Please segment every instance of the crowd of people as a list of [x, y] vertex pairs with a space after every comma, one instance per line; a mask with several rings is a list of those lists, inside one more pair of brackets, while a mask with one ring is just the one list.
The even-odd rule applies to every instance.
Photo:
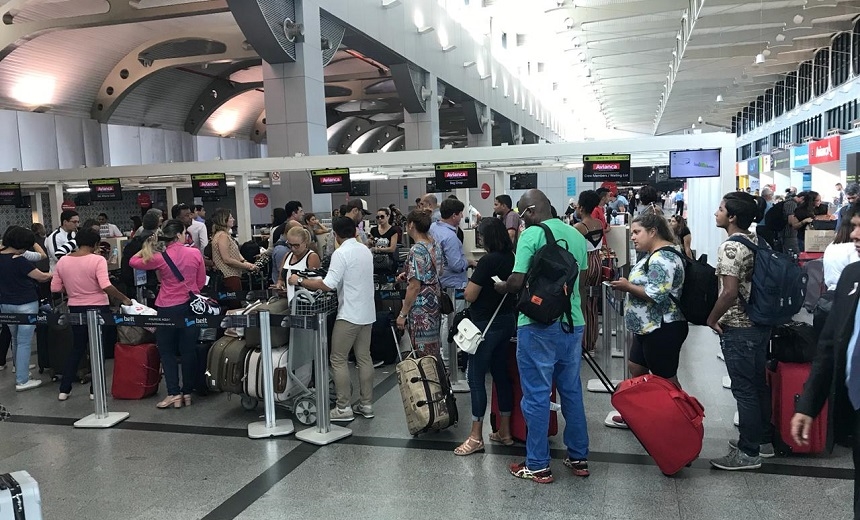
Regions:
[[[337, 400], [329, 415], [332, 421], [351, 422], [358, 415], [372, 419], [373, 361], [370, 355], [371, 329], [376, 318], [374, 275], [382, 271], [396, 275], [406, 289], [394, 323], [407, 334], [416, 354], [446, 360], [448, 319], [468, 302], [470, 318], [483, 333], [483, 342], [468, 358], [467, 377], [471, 393], [471, 431], [453, 453], [462, 457], [484, 450], [484, 420], [488, 404], [485, 377], [492, 374], [500, 421], [488, 441], [510, 446], [514, 388], [508, 369], [509, 357], [516, 356], [522, 394], [520, 406], [527, 425], [526, 458], [508, 468], [514, 476], [543, 483], [553, 482], [547, 436], [553, 384], [557, 390], [565, 423], [566, 466], [577, 476], [588, 476], [588, 437], [580, 376], [581, 351], [594, 351], [599, 333], [599, 288], [612, 255], [606, 239], [618, 214], [630, 219], [632, 243], [639, 256], [626, 277], [610, 281], [613, 288], [625, 294], [624, 324], [633, 337], [627, 370], [632, 377], [650, 373], [671, 380], [680, 390], [679, 359], [690, 328], [679, 304], [685, 281], [685, 259], [693, 256], [691, 234], [685, 219], [683, 193], [675, 201], [675, 214], [664, 212], [666, 198], [648, 186], [626, 196], [604, 188], [582, 191], [559, 219], [546, 194], [530, 189], [516, 203], [506, 194], [495, 196], [493, 218], [482, 218], [454, 196], [439, 201], [432, 193], [417, 199], [415, 209], [404, 215], [394, 204], [369, 213], [365, 202], [356, 198], [336, 209], [329, 229], [297, 200], [273, 211], [271, 245], [261, 256], [270, 258], [271, 270], [261, 275], [291, 299], [299, 288], [337, 292], [339, 305], [332, 335], [331, 365]], [[719, 246], [716, 267], [720, 294], [706, 323], [719, 337], [739, 414], [739, 438], [729, 443], [727, 455], [710, 461], [719, 470], [747, 470], [761, 467], [761, 459], [773, 456], [770, 391], [764, 373], [772, 328], [755, 323], [748, 313], [757, 249], [770, 243], [783, 252], [802, 251], [804, 229], [820, 220], [838, 220], [836, 237], [824, 253], [824, 281], [838, 303], [855, 294], [860, 228], [860, 186], [850, 183], [840, 194], [843, 207], [824, 213], [818, 192], [787, 190], [785, 199], [777, 202], [769, 186], [757, 196], [741, 191], [724, 194], [713, 217], [728, 238]], [[59, 228], [46, 235], [44, 226], [10, 227], [3, 236], [0, 260], [9, 276], [0, 290], [0, 311], [35, 313], [45, 293], [66, 293], [70, 312], [109, 311], [109, 302], [128, 304], [131, 296], [111, 279], [98, 243], [117, 232], [103, 213], [92, 226], [73, 211], [63, 211]], [[243, 273], [260, 271], [262, 264], [244, 258], [232, 233], [236, 221], [230, 209], [216, 208], [207, 219], [204, 208], [177, 203], [165, 223], [161, 210], [150, 210], [141, 217], [123, 254], [123, 271], [147, 273], [147, 286], [159, 287], [155, 303], [161, 316], [183, 315], [189, 292], [201, 291], [208, 271], [217, 273], [225, 290], [240, 291]], [[797, 442], [803, 442], [812, 420], [832, 391], [844, 392], [860, 406], [860, 387], [851, 376], [858, 325], [852, 330], [830, 320], [823, 327], [819, 356], [793, 422]], [[570, 311], [552, 323], [542, 323], [518, 311], [517, 302], [536, 256], [550, 235], [572, 255], [579, 269], [575, 290], [569, 292]], [[189, 407], [197, 380], [193, 372], [197, 354], [193, 329], [158, 329], [157, 340], [168, 392], [157, 408]], [[29, 376], [32, 325], [9, 325], [17, 391], [29, 390], [42, 382]], [[69, 399], [76, 369], [87, 347], [86, 327], [74, 326], [74, 346], [63, 370], [59, 400]], [[468, 217], [486, 253], [475, 262], [467, 257], [461, 233]], [[351, 350], [355, 355], [359, 378], [359, 400], [354, 406], [348, 361]], [[610, 418], [615, 427], [628, 427], [620, 415]], [[372, 214], [375, 225], [365, 230], [364, 219]], [[321, 278], [305, 274], [326, 266]], [[846, 348], [847, 352], [834, 361], [834, 350]], [[405, 255], [398, 254], [407, 241], [410, 245]], [[183, 357], [181, 375], [176, 353]], [[770, 221], [785, 221], [780, 229]]]

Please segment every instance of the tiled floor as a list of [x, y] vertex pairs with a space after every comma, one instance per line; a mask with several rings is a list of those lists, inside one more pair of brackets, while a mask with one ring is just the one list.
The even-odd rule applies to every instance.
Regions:
[[[131, 412], [131, 419], [110, 430], [75, 430], [70, 423], [92, 412], [85, 388], [76, 387], [69, 402], [56, 401], [56, 383], [26, 393], [15, 393], [12, 371], [0, 372], [0, 402], [12, 413], [12, 419], [0, 425], [0, 471], [27, 470], [40, 482], [45, 518], [66, 520], [117, 519], [256, 519], [303, 518], [398, 519], [402, 518], [729, 519], [850, 518], [853, 488], [850, 451], [839, 447], [833, 455], [771, 459], [760, 472], [739, 474], [710, 470], [706, 459], [725, 453], [727, 441], [737, 435], [731, 419], [736, 409], [730, 392], [719, 385], [726, 368], [717, 358], [717, 338], [705, 328], [693, 327], [682, 354], [681, 384], [704, 404], [706, 436], [701, 459], [672, 478], [663, 477], [630, 432], [605, 428], [602, 423], [609, 410], [609, 395], [585, 393], [591, 449], [591, 477], [583, 480], [568, 473], [558, 459], [552, 463], [557, 482], [545, 486], [515, 479], [506, 473], [506, 463], [522, 458], [522, 447], [488, 446], [486, 453], [457, 458], [450, 451], [469, 434], [467, 421], [443, 432], [412, 438], [406, 428], [392, 366], [377, 369], [376, 419], [350, 422], [353, 435], [334, 445], [316, 448], [290, 436], [271, 440], [249, 440], [246, 435], [247, 423], [257, 420], [259, 413], [243, 411], [236, 396], [215, 395], [196, 400], [192, 408], [157, 411], [154, 398], [138, 401], [109, 401], [111, 409]], [[469, 398], [465, 393], [458, 400], [461, 416], [469, 418]], [[612, 361], [613, 376], [620, 376], [621, 360]], [[552, 438], [552, 448], [563, 449], [560, 436]], [[804, 477], [812, 466], [822, 478]], [[584, 380], [594, 377], [587, 367], [582, 368]]]

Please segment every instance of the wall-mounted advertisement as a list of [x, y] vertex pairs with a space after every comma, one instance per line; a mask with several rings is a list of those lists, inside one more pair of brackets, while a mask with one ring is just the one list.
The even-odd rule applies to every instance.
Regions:
[[840, 135], [835, 135], [821, 140], [808, 143], [809, 151], [809, 164], [814, 165], [832, 162], [840, 160]]
[[587, 155], [583, 156], [583, 182], [629, 182], [631, 170], [631, 158], [630, 154], [615, 154], [611, 155]]
[[807, 144], [791, 148], [791, 169], [801, 169], [809, 166], [809, 148]]
[[791, 156], [790, 152], [786, 150], [787, 151], [782, 151], [772, 154], [771, 158], [772, 164], [772, 170], [781, 171], [785, 171], [791, 168]]

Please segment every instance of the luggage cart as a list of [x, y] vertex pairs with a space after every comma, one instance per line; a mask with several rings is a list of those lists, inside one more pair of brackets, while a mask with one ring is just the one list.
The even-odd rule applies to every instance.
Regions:
[[[301, 424], [308, 425], [314, 424], [317, 419], [317, 405], [314, 390], [309, 385], [313, 372], [314, 352], [314, 335], [317, 331], [291, 326], [287, 355], [287, 379], [286, 388], [290, 390], [288, 396], [275, 405], [290, 411]], [[333, 292], [311, 291], [299, 288], [291, 304], [291, 316], [314, 317], [321, 314], [328, 315], [336, 313], [338, 305], [337, 295]], [[260, 399], [244, 394], [241, 398], [242, 408], [249, 411], [256, 409]], [[288, 322], [281, 326], [290, 326]]]

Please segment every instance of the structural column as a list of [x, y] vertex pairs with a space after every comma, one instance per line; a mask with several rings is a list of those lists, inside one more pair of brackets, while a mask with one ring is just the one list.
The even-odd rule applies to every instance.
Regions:
[[469, 148], [480, 147], [492, 147], [492, 112], [490, 108], [484, 105], [479, 114], [479, 117], [483, 131], [482, 133], [472, 133], [467, 130], [467, 144]]
[[[291, 157], [297, 155], [327, 155], [328, 151], [319, 3], [315, 0], [295, 0], [297, 22], [304, 26], [304, 41], [296, 42], [296, 62], [275, 64], [263, 63], [268, 151], [269, 157]], [[307, 211], [326, 213], [331, 211], [331, 195], [313, 195], [310, 177], [306, 171], [284, 172], [281, 186], [272, 186], [273, 206], [283, 205], [289, 200], [300, 200]]]
[[405, 149], [410, 151], [419, 150], [434, 150], [440, 148], [440, 124], [439, 107], [437, 99], [439, 89], [437, 75], [426, 73], [426, 87], [431, 96], [426, 101], [426, 111], [422, 113], [414, 113], [404, 110], [404, 123]]
[[54, 184], [49, 184], [49, 203], [51, 207], [51, 213], [52, 223], [45, 223], [49, 233], [61, 225], [61, 219], [62, 205], [64, 201], [63, 187], [63, 183], [59, 182]]

